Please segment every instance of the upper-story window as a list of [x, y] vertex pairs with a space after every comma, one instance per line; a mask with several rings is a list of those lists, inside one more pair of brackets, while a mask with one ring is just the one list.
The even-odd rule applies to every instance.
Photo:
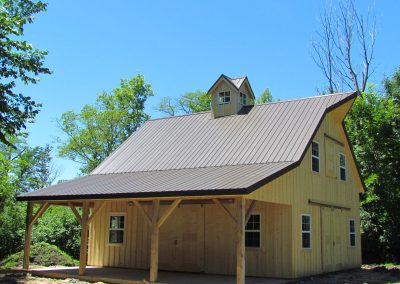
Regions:
[[311, 152], [312, 158], [312, 171], [316, 172], [320, 172], [320, 152], [319, 143], [315, 141], [312, 141], [312, 154]]
[[230, 91], [225, 91], [223, 92], [219, 92], [218, 101], [219, 104], [226, 104], [230, 103], [231, 100], [230, 95]]
[[346, 181], [347, 177], [346, 168], [346, 158], [344, 154], [340, 153], [339, 154], [339, 167], [340, 173], [339, 172], [340, 177], [340, 180], [345, 181]]
[[247, 105], [247, 95], [243, 93], [240, 93], [240, 104], [243, 105]]

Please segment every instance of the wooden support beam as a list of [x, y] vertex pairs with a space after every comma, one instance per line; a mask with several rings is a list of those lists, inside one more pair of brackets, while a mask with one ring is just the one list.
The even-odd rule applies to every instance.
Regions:
[[82, 225], [82, 218], [76, 208], [73, 204], [72, 202], [68, 202], [69, 206], [71, 209], [77, 220], [80, 225]]
[[157, 227], [161, 227], [161, 226], [167, 219], [172, 213], [180, 203], [181, 201], [181, 199], [177, 199], [170, 205], [166, 211], [161, 217], [158, 221], [157, 225], [159, 226]]
[[245, 219], [245, 223], [246, 225], [251, 215], [254, 210], [256, 204], [256, 200], [252, 200], [252, 201], [249, 207], [246, 212]]
[[[152, 226], [152, 221], [151, 219], [142, 206], [137, 200], [133, 200], [134, 204], [136, 205], [139, 210], [143, 215], [145, 219], [150, 226]], [[153, 204], [154, 206], [154, 203]]]
[[245, 199], [242, 197], [236, 199], [237, 222], [236, 231], [236, 255], [237, 259], [236, 272], [236, 284], [245, 284]]
[[88, 224], [90, 224], [93, 220], [94, 218], [98, 213], [105, 205], [106, 203], [105, 201], [101, 201], [98, 206], [94, 209], [88, 220]]
[[29, 202], [28, 201], [27, 206], [26, 220], [25, 237], [24, 253], [23, 264], [23, 268], [25, 269], [29, 269], [29, 268], [30, 249], [32, 230], [32, 226], [31, 222], [33, 209], [33, 203]]
[[221, 203], [219, 199], [214, 198], [213, 201], [216, 204], [225, 212], [226, 212], [228, 216], [230, 216], [232, 220], [236, 223], [237, 223], [236, 217], [230, 212], [228, 208]]
[[81, 228], [81, 235], [80, 254], [79, 275], [84, 275], [85, 273], [86, 264], [87, 260], [87, 252], [88, 232], [88, 226], [89, 208], [89, 204], [84, 202], [83, 206], [83, 210]]
[[159, 229], [158, 222], [159, 218], [160, 200], [153, 200], [153, 210], [151, 228], [151, 246], [150, 267], [150, 282], [154, 283], [157, 281], [158, 275], [158, 264], [159, 242]]
[[43, 204], [39, 209], [35, 215], [31, 218], [30, 223], [31, 227], [38, 219], [39, 218], [40, 218], [48, 208], [49, 206], [49, 204], [47, 202]]

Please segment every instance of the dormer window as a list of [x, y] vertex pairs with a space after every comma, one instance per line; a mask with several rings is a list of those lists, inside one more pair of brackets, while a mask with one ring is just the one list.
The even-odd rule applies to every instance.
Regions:
[[247, 105], [247, 95], [243, 93], [240, 93], [240, 104], [243, 106]]
[[230, 91], [226, 91], [224, 92], [220, 92], [218, 98], [218, 103], [221, 104], [227, 104], [231, 102], [230, 97]]

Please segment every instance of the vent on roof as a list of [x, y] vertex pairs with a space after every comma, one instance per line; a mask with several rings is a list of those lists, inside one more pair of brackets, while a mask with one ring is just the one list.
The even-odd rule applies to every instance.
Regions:
[[211, 97], [212, 115], [215, 118], [231, 115], [240, 114], [238, 113], [244, 114], [245, 112], [241, 111], [244, 107], [250, 106], [254, 104], [254, 94], [251, 87], [249, 82], [246, 76], [245, 77], [231, 78], [222, 74], [218, 79], [212, 86], [208, 92]]

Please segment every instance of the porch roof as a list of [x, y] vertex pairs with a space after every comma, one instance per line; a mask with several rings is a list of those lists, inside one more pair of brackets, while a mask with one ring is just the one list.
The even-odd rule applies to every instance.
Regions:
[[49, 200], [99, 199], [139, 197], [195, 196], [214, 195], [228, 195], [245, 194], [251, 191], [257, 187], [259, 182], [266, 182], [265, 178], [272, 178], [283, 170], [287, 169], [293, 162], [282, 162], [278, 163], [274, 163], [217, 167], [212, 167], [192, 169], [184, 169], [164, 171], [156, 171], [110, 174], [105, 174], [89, 175], [55, 185], [17, 197], [21, 201]]

